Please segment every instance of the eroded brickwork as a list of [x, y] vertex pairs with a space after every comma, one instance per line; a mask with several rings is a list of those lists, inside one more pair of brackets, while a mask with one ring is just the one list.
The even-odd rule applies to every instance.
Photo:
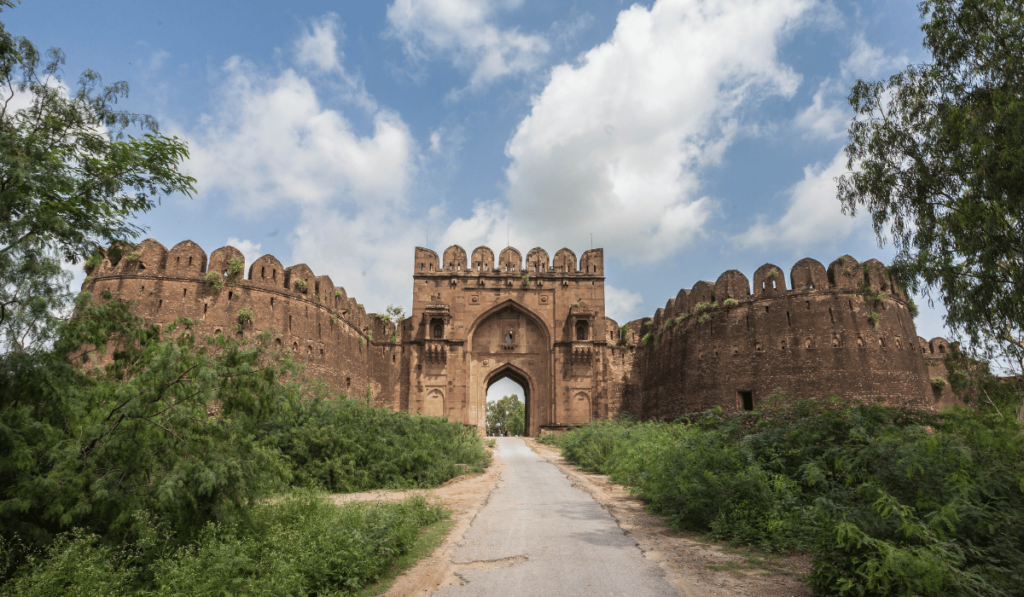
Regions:
[[[270, 254], [259, 258], [235, 280], [226, 275], [231, 264], [245, 260], [237, 248], [223, 247], [210, 254], [188, 240], [169, 250], [148, 239], [129, 257], [101, 263], [84, 289], [133, 301], [138, 314], [163, 325], [181, 317], [193, 318], [200, 333], [248, 336], [272, 329], [278, 348], [291, 351], [332, 388], [361, 398], [370, 392], [376, 405], [437, 416], [484, 428], [486, 391], [497, 380], [510, 377], [525, 389], [528, 434], [535, 435], [545, 428], [584, 424], [622, 412], [639, 417], [668, 419], [718, 406], [731, 411], [752, 408], [777, 388], [802, 398], [837, 396], [931, 410], [957, 403], [949, 386], [934, 390], [930, 378], [946, 376], [943, 360], [949, 345], [942, 337], [927, 341], [917, 336], [905, 294], [888, 279], [882, 263], [842, 257], [826, 267], [811, 258], [798, 261], [786, 276], [782, 269], [769, 263], [753, 272], [753, 286], [742, 272], [730, 269], [713, 282], [702, 281], [682, 290], [653, 316], [621, 325], [605, 316], [603, 249], [586, 250], [579, 259], [567, 248], [552, 257], [540, 247], [523, 254], [509, 246], [497, 256], [486, 246], [471, 251], [452, 245], [440, 256], [427, 248], [415, 248], [412, 316], [396, 325], [368, 313], [327, 276], [316, 276], [305, 263], [286, 268]], [[239, 311], [251, 308], [253, 319], [239, 326]], [[212, 274], [224, 283], [219, 291], [205, 279]]]
[[[150, 321], [165, 325], [182, 316], [193, 320], [198, 334], [232, 334], [241, 339], [251, 337], [264, 330], [273, 330], [277, 347], [294, 352], [297, 359], [306, 365], [307, 374], [325, 381], [332, 389], [363, 398], [370, 394], [374, 404], [399, 409], [402, 344], [393, 324], [367, 313], [341, 286], [335, 286], [328, 276], [316, 276], [304, 263], [286, 268], [272, 255], [263, 255], [245, 270], [243, 254], [234, 247], [217, 248], [209, 257], [199, 245], [185, 240], [169, 250], [152, 239], [141, 242], [132, 258], [106, 259], [90, 273], [92, 281], [84, 286], [100, 301], [108, 290], [113, 298], [134, 301], [134, 312]], [[244, 273], [234, 282], [226, 276], [231, 259], [242, 261]], [[220, 291], [204, 280], [210, 271], [222, 279]], [[239, 311], [252, 309], [252, 321], [239, 325]]]

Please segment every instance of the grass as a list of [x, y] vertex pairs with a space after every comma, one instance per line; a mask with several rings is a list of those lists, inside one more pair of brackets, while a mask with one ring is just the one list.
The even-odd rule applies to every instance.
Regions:
[[383, 574], [378, 582], [355, 593], [355, 597], [374, 597], [388, 591], [399, 576], [411, 569], [422, 559], [431, 555], [443, 542], [454, 526], [455, 520], [445, 519], [436, 522], [424, 528], [406, 553], [398, 557], [391, 568]]

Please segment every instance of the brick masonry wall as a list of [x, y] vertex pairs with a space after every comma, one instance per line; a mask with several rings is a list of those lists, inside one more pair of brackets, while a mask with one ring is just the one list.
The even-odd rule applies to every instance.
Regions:
[[[654, 317], [629, 323], [630, 330], [640, 327], [639, 335], [652, 333], [651, 345], [637, 347], [632, 369], [625, 376], [623, 410], [641, 418], [670, 418], [719, 406], [732, 412], [744, 408], [744, 393], [748, 393], [754, 404], [778, 388], [800, 398], [836, 396], [930, 410], [950, 404], [948, 391], [934, 392], [928, 379], [939, 374], [925, 362], [905, 296], [886, 276], [883, 265], [874, 259], [863, 264], [845, 255], [825, 269], [820, 263], [806, 258], [792, 268], [789, 290], [781, 269], [768, 263], [755, 272], [753, 292], [743, 274], [734, 270], [723, 274], [716, 283], [700, 282], [668, 302]], [[703, 322], [693, 311], [700, 302], [718, 301]], [[865, 284], [878, 293], [878, 301], [863, 295]], [[730, 308], [721, 305], [727, 298], [737, 302]], [[879, 314], [875, 325], [869, 317], [872, 312]], [[937, 338], [932, 344], [946, 342]]]
[[[324, 381], [332, 390], [363, 398], [370, 391], [375, 405], [399, 409], [403, 344], [394, 324], [367, 313], [327, 276], [317, 277], [305, 264], [285, 268], [270, 254], [259, 258], [232, 284], [224, 275], [231, 259], [245, 259], [237, 249], [223, 246], [208, 257], [202, 247], [186, 240], [169, 250], [151, 238], [137, 246], [138, 259], [123, 257], [114, 263], [107, 259], [90, 273], [92, 281], [84, 286], [100, 301], [107, 290], [113, 297], [134, 302], [134, 312], [154, 323], [166, 325], [181, 317], [193, 319], [198, 334], [232, 334], [241, 339], [253, 337], [265, 330], [273, 330], [277, 348], [294, 352], [295, 358], [306, 366], [307, 375]], [[220, 292], [203, 280], [210, 271], [223, 278]], [[253, 321], [239, 326], [238, 315], [242, 308], [252, 308]]]

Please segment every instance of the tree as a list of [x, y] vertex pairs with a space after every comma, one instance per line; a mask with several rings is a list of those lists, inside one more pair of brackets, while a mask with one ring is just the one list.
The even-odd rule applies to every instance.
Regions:
[[[179, 163], [188, 157], [187, 145], [178, 138], [161, 135], [153, 117], [116, 109], [117, 101], [128, 96], [129, 86], [121, 81], [105, 88], [99, 75], [90, 69], [81, 74], [77, 92], [69, 95], [59, 73], [66, 60], [60, 49], [49, 49], [45, 62], [29, 39], [12, 37], [0, 22], [0, 172], [0, 324], [5, 352], [39, 344], [31, 336], [48, 338], [52, 322], [46, 316], [68, 306], [67, 277], [60, 275], [60, 258], [73, 263], [101, 251], [103, 245], [121, 246], [144, 231], [128, 219], [153, 208], [157, 194], [193, 193], [195, 180], [179, 171]], [[137, 137], [126, 134], [133, 128], [143, 134]], [[0, 8], [13, 6], [9, 0], [2, 0]]]
[[909, 290], [928, 293], [935, 289], [947, 309], [946, 323], [954, 333], [965, 337], [981, 353], [1004, 356], [1024, 371], [1024, 18], [1024, 4], [1019, 0], [924, 0], [919, 6], [929, 63], [911, 65], [887, 81], [857, 82], [848, 98], [857, 114], [849, 129], [848, 173], [838, 179], [838, 197], [845, 213], [854, 215], [861, 206], [869, 211], [880, 244], [890, 237], [897, 251], [891, 270], [895, 280]]
[[488, 435], [495, 436], [517, 436], [522, 435], [525, 429], [525, 407], [516, 394], [512, 394], [496, 401], [487, 403], [487, 414], [486, 418]]

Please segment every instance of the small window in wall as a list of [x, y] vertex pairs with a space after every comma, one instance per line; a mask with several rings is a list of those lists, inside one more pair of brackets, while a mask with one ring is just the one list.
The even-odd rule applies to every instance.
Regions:
[[438, 339], [443, 338], [443, 324], [441, 320], [435, 319], [431, 321], [432, 333], [432, 337]]
[[576, 339], [579, 341], [586, 341], [588, 337], [588, 326], [586, 322], [579, 322], [576, 326]]
[[510, 331], [511, 332], [507, 332], [504, 338], [504, 345], [509, 346], [513, 345], [514, 339], [512, 332]]
[[753, 411], [753, 402], [752, 391], [747, 391], [739, 390], [738, 394], [743, 410], [748, 411]]

